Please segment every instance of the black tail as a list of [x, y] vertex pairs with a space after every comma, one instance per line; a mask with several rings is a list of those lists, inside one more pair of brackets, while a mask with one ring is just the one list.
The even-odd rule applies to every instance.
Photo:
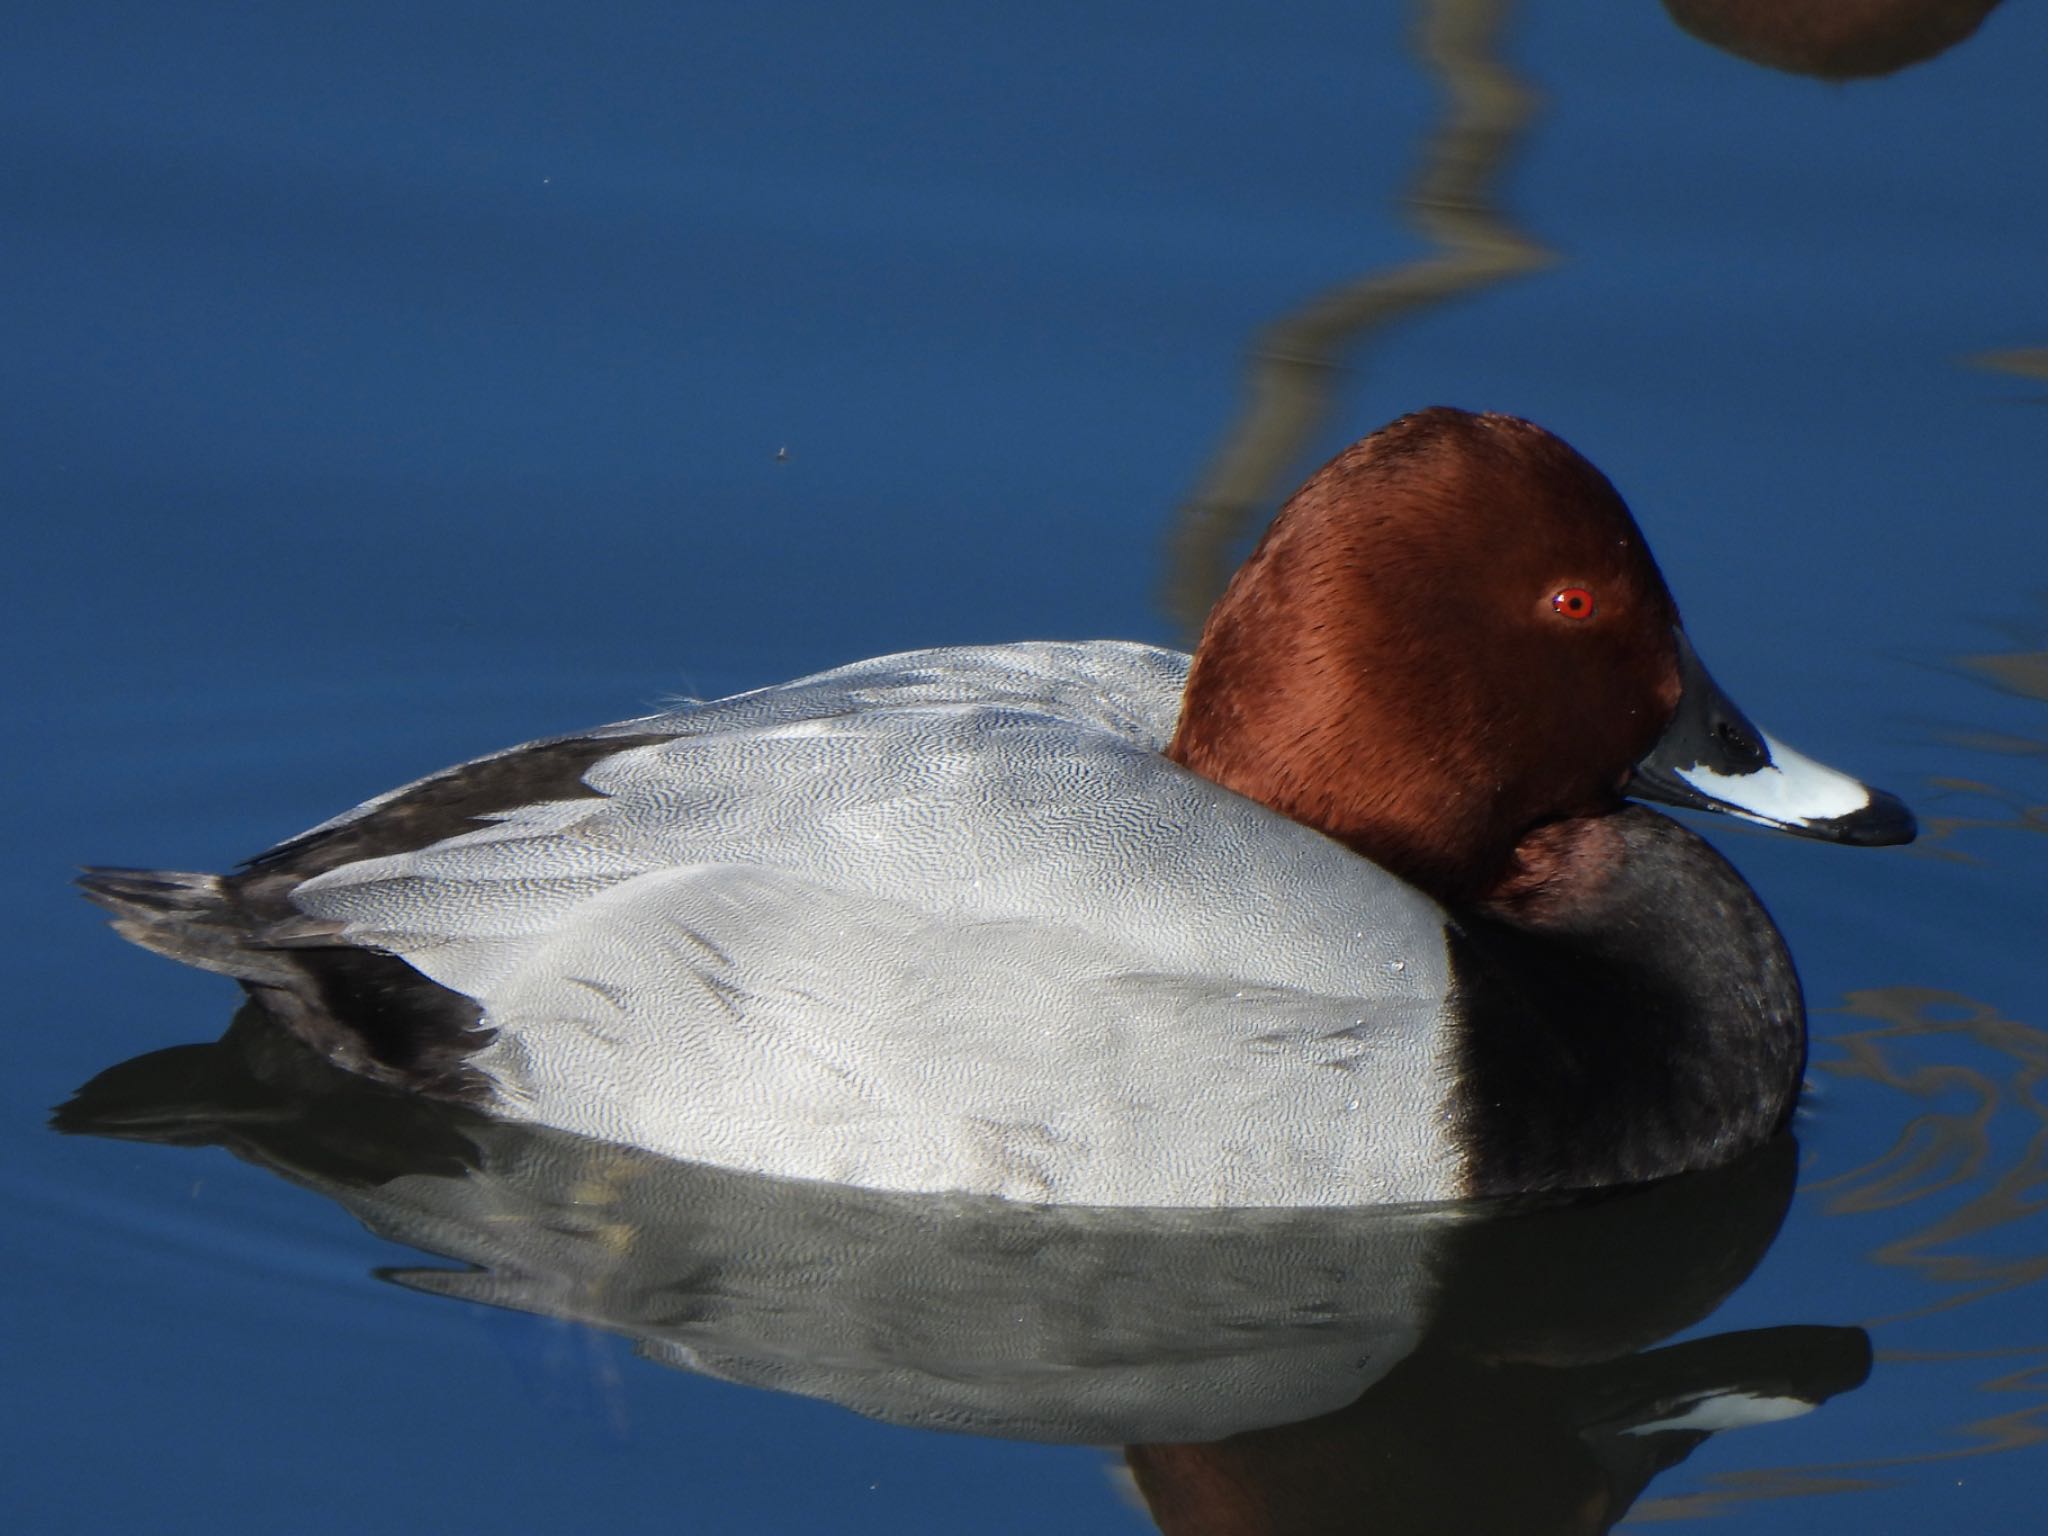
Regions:
[[208, 873], [120, 868], [87, 868], [77, 881], [89, 898], [112, 914], [112, 927], [132, 942], [181, 962], [256, 983], [285, 984], [293, 971], [289, 960], [256, 941], [244, 913], [223, 876]]
[[112, 914], [112, 926], [132, 942], [175, 960], [238, 979], [265, 1010], [334, 1064], [374, 1079], [457, 1100], [476, 1098], [483, 1086], [466, 1061], [489, 1037], [476, 1002], [435, 983], [392, 954], [350, 942], [336, 924], [266, 910], [274, 903], [260, 882], [251, 891], [251, 876], [118, 868], [90, 868], [78, 880], [88, 897]]

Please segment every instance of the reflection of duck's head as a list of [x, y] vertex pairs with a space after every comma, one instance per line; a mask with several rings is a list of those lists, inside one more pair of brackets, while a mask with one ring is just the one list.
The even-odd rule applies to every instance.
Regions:
[[1740, 58], [1788, 72], [1839, 80], [1885, 75], [1932, 58], [1970, 37], [2000, 0], [1665, 0], [1666, 11], [1689, 33]]
[[1194, 659], [1121, 643], [992, 646], [912, 653], [500, 753], [377, 798], [220, 876], [108, 870], [86, 881], [133, 939], [237, 978], [330, 1057], [369, 1076], [606, 1140], [741, 1169], [890, 1190], [952, 1190], [1071, 1205], [1274, 1206], [1389, 1204], [1632, 1181], [1724, 1161], [1784, 1124], [1804, 1060], [1803, 1008], [1782, 939], [1740, 877], [1692, 833], [1624, 797], [1662, 799], [1834, 841], [1899, 842], [1914, 828], [1897, 800], [1793, 754], [1755, 729], [1706, 674], [1628, 509], [1597, 469], [1530, 422], [1439, 408], [1400, 419], [1339, 456], [1295, 495], [1216, 607]]

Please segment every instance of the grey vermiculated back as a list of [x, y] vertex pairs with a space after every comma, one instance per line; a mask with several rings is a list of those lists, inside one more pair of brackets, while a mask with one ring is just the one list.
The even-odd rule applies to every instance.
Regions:
[[957, 1189], [1076, 1204], [1348, 1204], [1453, 1195], [1458, 1171], [1443, 1112], [1448, 974], [1440, 909], [1348, 850], [1162, 758], [1177, 710], [1187, 658], [1137, 644], [1026, 644], [910, 653], [603, 729], [636, 741], [588, 768], [589, 796], [496, 812], [486, 826], [415, 850], [350, 862], [297, 886], [292, 904], [480, 1002], [497, 1037], [474, 1061], [497, 1085], [497, 1112], [735, 1168], [899, 1189]]

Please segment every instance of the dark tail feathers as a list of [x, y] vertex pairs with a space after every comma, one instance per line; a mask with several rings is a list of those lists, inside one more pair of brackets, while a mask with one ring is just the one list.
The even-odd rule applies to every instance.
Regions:
[[90, 899], [112, 914], [112, 927], [134, 943], [178, 961], [248, 981], [282, 983], [290, 979], [293, 969], [288, 959], [254, 942], [245, 916], [222, 876], [208, 873], [122, 868], [86, 868], [77, 881]]

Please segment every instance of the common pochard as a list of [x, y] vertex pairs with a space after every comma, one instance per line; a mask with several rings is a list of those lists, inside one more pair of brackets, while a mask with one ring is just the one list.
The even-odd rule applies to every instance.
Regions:
[[1427, 1201], [1638, 1181], [1724, 1161], [1780, 1129], [1793, 1111], [1806, 1053], [1801, 989], [1780, 935], [1744, 880], [1694, 833], [1628, 798], [1656, 799], [1851, 844], [1903, 843], [1915, 829], [1900, 801], [1794, 753], [1757, 730], [1712, 683], [1623, 499], [1575, 450], [1526, 420], [1437, 408], [1405, 417], [1341, 453], [1292, 497], [1212, 611], [1194, 658], [1139, 643], [1046, 643], [917, 651], [508, 750], [392, 790], [221, 875], [96, 869], [84, 883], [137, 943], [232, 977], [315, 1048], [354, 1071], [518, 1119], [738, 1169], [856, 1185], [1092, 1205], [1291, 1206]]

